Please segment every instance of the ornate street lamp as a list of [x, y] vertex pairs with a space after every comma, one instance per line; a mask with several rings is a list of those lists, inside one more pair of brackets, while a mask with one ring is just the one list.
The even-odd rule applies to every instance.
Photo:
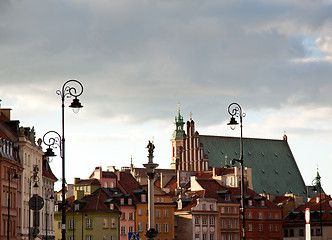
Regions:
[[12, 178], [14, 180], [19, 179], [18, 174], [17, 175], [18, 170], [14, 169], [14, 167], [18, 167], [14, 164], [13, 164], [9, 167], [8, 172], [9, 187], [8, 192], [8, 213], [7, 230], [7, 240], [9, 240], [10, 228], [10, 212], [11, 192], [11, 173], [13, 173], [14, 174]]
[[[66, 98], [74, 97], [73, 101], [70, 106], [76, 114], [82, 106], [83, 107], [79, 101], [78, 97], [83, 93], [83, 85], [77, 80], [67, 80], [63, 85], [61, 90], [57, 90], [56, 92], [61, 98], [62, 106], [61, 104], [62, 110], [62, 136], [54, 131], [50, 131], [45, 134], [43, 138], [43, 142], [48, 146], [45, 156], [52, 157], [56, 156], [53, 151], [51, 147], [59, 146], [60, 150], [60, 155], [62, 159], [62, 226], [61, 224], [62, 232], [62, 240], [66, 240], [66, 215], [65, 192], [66, 183], [65, 174], [65, 152], [64, 119], [64, 103]], [[51, 133], [55, 134], [55, 137], [51, 137], [45, 142], [45, 136]], [[72, 84], [76, 85], [78, 88], [72, 86]]]
[[315, 193], [319, 192], [319, 198], [320, 214], [320, 236], [323, 236], [322, 219], [322, 215], [321, 200], [321, 194], [322, 190], [321, 185], [321, 180], [320, 180], [321, 178], [317, 169], [317, 174], [315, 178], [312, 182], [313, 187], [314, 185], [313, 192]]
[[235, 162], [239, 162], [241, 166], [241, 206], [240, 210], [242, 217], [242, 239], [244, 240], [246, 239], [245, 218], [245, 202], [244, 185], [244, 181], [243, 150], [243, 127], [242, 120], [244, 116], [245, 118], [245, 113], [242, 112], [242, 110], [241, 106], [237, 103], [231, 103], [228, 107], [228, 112], [231, 116], [230, 122], [228, 124], [231, 128], [233, 131], [235, 128], [235, 126], [239, 124], [236, 120], [237, 119], [234, 118], [239, 117], [240, 121], [240, 133], [241, 131], [240, 140], [240, 158], [231, 160], [231, 164], [234, 166]]

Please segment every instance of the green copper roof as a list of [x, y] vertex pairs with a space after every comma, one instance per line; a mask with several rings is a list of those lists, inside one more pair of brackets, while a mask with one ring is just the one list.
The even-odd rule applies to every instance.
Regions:
[[[277, 195], [282, 195], [286, 193], [293, 193], [297, 195], [306, 195], [306, 187], [293, 155], [286, 140], [257, 139], [251, 138], [243, 138], [244, 162], [244, 166], [252, 168], [252, 174], [253, 190], [259, 193], [267, 193]], [[230, 166], [230, 161], [234, 158], [238, 159], [240, 155], [240, 138], [233, 137], [209, 136], [200, 135], [199, 140], [203, 144], [204, 154], [209, 157], [209, 167], [219, 167], [224, 166], [226, 154], [228, 159], [227, 161]]]
[[183, 139], [183, 135], [185, 132], [183, 129], [184, 124], [185, 124], [183, 120], [183, 116], [181, 116], [180, 112], [180, 108], [178, 111], [178, 115], [175, 117], [175, 121], [174, 123], [176, 126], [176, 128], [173, 133], [173, 139], [178, 140], [179, 140]]

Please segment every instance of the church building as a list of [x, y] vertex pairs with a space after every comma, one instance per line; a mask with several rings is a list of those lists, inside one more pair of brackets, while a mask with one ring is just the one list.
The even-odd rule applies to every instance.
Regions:
[[[271, 139], [249, 138], [243, 138], [244, 160], [244, 166], [252, 169], [252, 178], [253, 190], [258, 193], [272, 196], [283, 195], [289, 193], [299, 196], [303, 196], [305, 202], [307, 193], [305, 184], [295, 160], [287, 141], [287, 137], [285, 134], [281, 140]], [[230, 160], [239, 158], [240, 154], [240, 137], [234, 137], [201, 135], [195, 129], [195, 122], [191, 118], [186, 124], [186, 133], [184, 130], [185, 123], [180, 113], [180, 109], [178, 109], [178, 114], [175, 118], [175, 122], [176, 128], [171, 139], [172, 145], [172, 169], [179, 171], [201, 172], [211, 170], [215, 167], [231, 166]], [[235, 166], [239, 166], [237, 162]]]

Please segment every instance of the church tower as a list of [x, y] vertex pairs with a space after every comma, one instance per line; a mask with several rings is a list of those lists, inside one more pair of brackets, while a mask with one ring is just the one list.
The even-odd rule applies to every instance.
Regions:
[[181, 116], [180, 111], [180, 103], [178, 106], [178, 114], [175, 118], [175, 122], [174, 123], [176, 127], [176, 128], [173, 133], [172, 140], [171, 138], [172, 146], [172, 158], [171, 167], [172, 169], [176, 169], [177, 164], [176, 164], [180, 156], [180, 147], [183, 147], [183, 137], [184, 133], [185, 133], [183, 128], [185, 123], [183, 120], [183, 116]]

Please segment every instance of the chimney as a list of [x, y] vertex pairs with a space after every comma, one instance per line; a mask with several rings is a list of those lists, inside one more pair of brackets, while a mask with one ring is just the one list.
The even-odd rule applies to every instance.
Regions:
[[7, 118], [8, 118], [9, 121], [10, 119], [10, 113], [12, 109], [8, 108], [0, 108], [1, 114], [2, 115], [3, 115]]

